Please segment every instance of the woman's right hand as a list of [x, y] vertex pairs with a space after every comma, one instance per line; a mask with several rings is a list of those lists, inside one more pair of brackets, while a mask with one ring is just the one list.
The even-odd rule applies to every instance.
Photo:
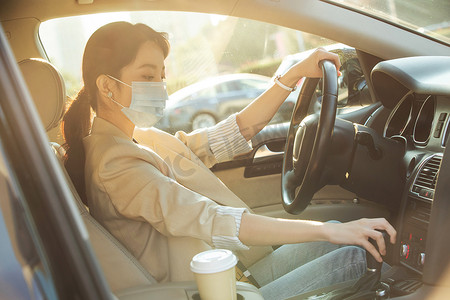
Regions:
[[319, 67], [319, 62], [323, 60], [328, 60], [332, 61], [335, 65], [338, 72], [341, 66], [340, 60], [338, 55], [334, 53], [326, 51], [324, 48], [319, 47], [312, 52], [307, 58], [297, 63], [288, 70], [287, 75], [296, 74], [293, 76], [297, 76], [297, 81], [302, 77], [317, 78], [321, 78], [323, 74], [320, 65]]
[[[378, 262], [382, 262], [382, 258], [381, 255], [386, 255], [386, 247], [382, 233], [377, 230], [385, 230], [390, 237], [390, 243], [395, 244], [397, 232], [393, 227], [385, 218], [368, 219], [364, 218], [358, 220], [345, 223], [324, 223], [325, 229], [324, 227], [329, 242], [336, 244], [349, 244], [358, 245], [364, 247], [367, 251], [373, 255]], [[367, 240], [370, 238], [374, 239], [377, 243], [379, 251]]]

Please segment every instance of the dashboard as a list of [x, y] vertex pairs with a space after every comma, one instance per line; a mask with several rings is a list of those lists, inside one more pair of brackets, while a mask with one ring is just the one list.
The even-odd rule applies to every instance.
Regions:
[[450, 98], [444, 96], [426, 95], [416, 94], [413, 92], [408, 92], [398, 103], [394, 108], [387, 121], [384, 129], [383, 136], [389, 138], [396, 136], [402, 136], [406, 138], [410, 137], [415, 147], [426, 148], [435, 151], [441, 152], [445, 147], [449, 132], [449, 122]]
[[408, 183], [408, 191], [404, 202], [402, 220], [401, 224], [402, 228], [400, 236], [399, 257], [400, 263], [418, 274], [422, 275], [426, 259], [426, 247], [428, 227], [430, 220], [432, 205], [443, 152], [450, 131], [449, 127], [450, 97], [437, 95], [421, 94], [409, 91], [400, 100], [393, 109], [386, 122], [383, 133], [384, 138], [403, 138], [407, 149], [414, 154], [410, 159], [409, 163], [411, 170], [412, 178]]
[[439, 218], [447, 220], [450, 213], [448, 202], [448, 189], [444, 173], [450, 172], [443, 164], [450, 131], [450, 57], [414, 57], [382, 62], [375, 67], [371, 75], [375, 93], [384, 106], [391, 110], [384, 127], [383, 134], [384, 138], [401, 140], [405, 147], [404, 163], [407, 177], [406, 184], [402, 197], [397, 228], [399, 236], [399, 241], [395, 258], [398, 263], [414, 273], [428, 280], [446, 268], [445, 260], [450, 260], [447, 249], [450, 244], [450, 239], [439, 230], [443, 225]]

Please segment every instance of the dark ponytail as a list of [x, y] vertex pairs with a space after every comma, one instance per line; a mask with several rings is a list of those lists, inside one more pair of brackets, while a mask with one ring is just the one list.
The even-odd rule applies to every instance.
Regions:
[[125, 22], [114, 22], [100, 28], [91, 36], [86, 45], [83, 57], [82, 71], [84, 86], [72, 102], [63, 119], [62, 126], [63, 135], [65, 140], [64, 148], [66, 149], [65, 166], [68, 173], [83, 202], [88, 206], [84, 173], [85, 165], [85, 154], [83, 140], [90, 132], [92, 112], [97, 112], [97, 90], [96, 81], [99, 75], [111, 75], [119, 78], [121, 69], [132, 62], [135, 58], [139, 48], [145, 41], [154, 41], [162, 50], [166, 58], [169, 51], [169, 44], [165, 34], [158, 32], [143, 24], [132, 24]]
[[83, 143], [83, 138], [88, 135], [90, 130], [91, 108], [88, 95], [84, 87], [83, 87], [72, 102], [64, 116], [62, 124], [63, 136], [65, 140], [64, 148], [66, 149], [65, 163], [65, 167], [80, 197], [87, 206], [87, 201], [84, 177], [84, 168], [79, 166], [84, 166], [85, 162], [85, 153]]

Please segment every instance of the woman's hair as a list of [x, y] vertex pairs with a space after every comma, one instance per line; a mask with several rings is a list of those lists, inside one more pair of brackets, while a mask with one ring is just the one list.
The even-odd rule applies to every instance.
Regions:
[[64, 164], [71, 179], [83, 202], [87, 205], [84, 170], [85, 166], [85, 154], [82, 139], [89, 134], [91, 126], [91, 108], [95, 113], [97, 109], [97, 96], [98, 92], [96, 83], [97, 77], [103, 74], [120, 78], [121, 69], [133, 62], [141, 45], [148, 41], [154, 41], [161, 49], [166, 58], [169, 51], [169, 43], [164, 33], [157, 32], [145, 24], [132, 24], [125, 22], [114, 22], [100, 28], [92, 34], [87, 43], [84, 52], [82, 66], [82, 76], [84, 85], [70, 105], [63, 119], [62, 126], [63, 136], [65, 140], [64, 147], [66, 151]]

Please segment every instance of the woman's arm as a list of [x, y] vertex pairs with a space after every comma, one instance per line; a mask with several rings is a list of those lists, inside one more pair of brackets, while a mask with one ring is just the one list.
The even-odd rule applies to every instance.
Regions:
[[[241, 133], [247, 141], [257, 134], [261, 129], [265, 127], [275, 114], [290, 92], [275, 84], [267, 90], [241, 111], [237, 114], [236, 119], [238, 125]], [[338, 71], [340, 67], [340, 64], [338, 55], [328, 52], [321, 48], [318, 48], [307, 58], [291, 67], [279, 80], [284, 85], [293, 88], [302, 77], [322, 77], [322, 71], [318, 64], [322, 60], [327, 59], [332, 60], [335, 64]]]
[[[383, 261], [380, 254], [385, 255], [386, 251], [386, 247], [382, 235], [378, 230], [385, 230], [389, 234], [391, 243], [395, 243], [396, 235], [396, 231], [384, 218], [374, 219], [362, 219], [346, 223], [325, 223], [313, 221], [283, 219], [279, 219], [245, 213], [242, 216], [239, 234], [240, 241], [246, 245], [250, 246], [267, 245], [277, 245], [316, 241], [328, 241], [335, 244], [349, 244], [362, 246], [370, 252], [379, 262]], [[375, 248], [368, 240], [369, 237], [377, 241], [380, 251], [378, 252]]]

